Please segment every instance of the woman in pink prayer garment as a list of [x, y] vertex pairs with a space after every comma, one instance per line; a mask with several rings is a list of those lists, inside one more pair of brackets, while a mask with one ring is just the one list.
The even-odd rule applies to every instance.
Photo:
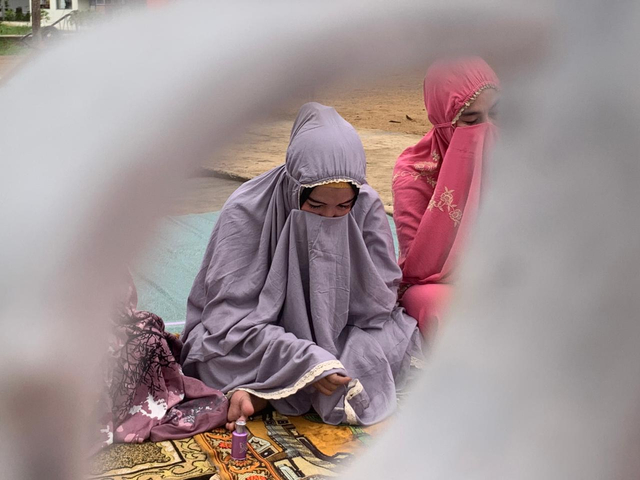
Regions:
[[429, 120], [434, 126], [416, 145], [406, 149], [397, 160], [393, 173], [394, 218], [397, 229], [400, 251], [399, 262], [403, 275], [400, 291], [401, 304], [411, 316], [417, 319], [422, 333], [427, 339], [436, 330], [451, 297], [456, 267], [477, 213], [483, 185], [483, 174], [487, 153], [494, 142], [496, 131], [495, 122], [499, 85], [497, 76], [484, 60], [476, 57], [434, 63], [429, 69], [424, 80], [424, 98]]

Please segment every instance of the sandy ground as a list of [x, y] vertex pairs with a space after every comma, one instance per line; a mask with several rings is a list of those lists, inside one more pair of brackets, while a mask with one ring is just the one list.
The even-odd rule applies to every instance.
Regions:
[[[338, 112], [357, 129], [363, 142], [368, 162], [367, 178], [370, 184], [379, 192], [388, 213], [392, 212], [392, 201], [390, 187], [393, 166], [398, 156], [405, 148], [416, 143], [430, 127], [422, 99], [422, 85], [423, 71], [415, 72], [395, 73], [364, 84], [347, 81], [338, 85], [310, 90], [301, 98], [293, 99], [269, 120], [253, 126], [240, 138], [222, 152], [213, 156], [203, 163], [201, 175], [189, 180], [188, 189], [181, 199], [177, 201], [172, 213], [181, 214], [219, 210], [230, 193], [243, 181], [254, 177], [284, 162], [290, 131], [298, 109], [305, 101], [315, 101], [335, 107]], [[26, 63], [27, 56], [0, 56], [0, 83], [16, 73], [20, 65]]]
[[275, 119], [251, 127], [244, 135], [221, 153], [210, 158], [203, 166], [207, 170], [242, 179], [252, 178], [284, 162], [290, 131], [299, 106], [306, 101], [315, 101], [335, 107], [338, 112], [358, 130], [366, 152], [368, 165], [367, 180], [380, 194], [388, 212], [392, 212], [392, 202], [390, 186], [393, 166], [398, 156], [405, 148], [416, 143], [430, 127], [422, 99], [422, 72], [414, 72], [401, 75], [397, 74], [382, 78], [376, 82], [365, 86], [346, 83], [328, 88], [320, 88], [308, 94], [304, 98], [283, 107]]

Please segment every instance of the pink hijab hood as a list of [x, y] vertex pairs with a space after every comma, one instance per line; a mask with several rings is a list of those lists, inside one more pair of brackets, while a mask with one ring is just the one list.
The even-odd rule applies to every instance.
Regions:
[[492, 143], [495, 127], [489, 123], [457, 128], [456, 123], [462, 113], [487, 88], [499, 89], [498, 77], [483, 59], [475, 57], [451, 61], [438, 61], [429, 68], [424, 81], [424, 98], [429, 120], [434, 126], [416, 145], [405, 150], [398, 159], [394, 169], [392, 188], [394, 196], [394, 219], [397, 226], [400, 249], [400, 265], [403, 271], [403, 284], [405, 288], [415, 284], [445, 283], [449, 281], [462, 245], [477, 211], [482, 184], [482, 173], [486, 148]]

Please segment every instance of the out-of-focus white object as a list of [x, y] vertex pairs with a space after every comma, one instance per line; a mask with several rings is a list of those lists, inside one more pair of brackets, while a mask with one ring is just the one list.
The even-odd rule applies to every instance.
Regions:
[[548, 63], [536, 73], [509, 86], [503, 102], [502, 144], [493, 163], [489, 188], [476, 235], [461, 272], [461, 284], [449, 322], [435, 348], [426, 373], [387, 436], [365, 454], [346, 478], [501, 479], [636, 479], [640, 474], [640, 294], [640, 237], [638, 211], [640, 205], [639, 74], [637, 57], [639, 6], [628, 2], [611, 3], [591, 2], [563, 2], [559, 8], [559, 30]]
[[385, 70], [426, 65], [438, 55], [463, 53], [487, 56], [505, 80], [503, 145], [495, 162], [484, 212], [462, 274], [461, 288], [449, 324], [434, 351], [428, 369], [391, 431], [346, 476], [356, 478], [513, 479], [626, 478], [637, 476], [637, 414], [640, 392], [638, 221], [637, 67], [633, 48], [637, 43], [638, 8], [631, 1], [604, 5], [594, 1], [560, 3], [553, 28], [545, 5], [509, 1], [373, 1], [365, 2], [179, 2], [167, 9], [133, 15], [44, 54], [0, 88], [0, 323], [7, 339], [0, 351], [0, 461], [3, 478], [68, 480], [82, 477], [82, 422], [90, 406], [91, 376], [95, 369], [110, 290], [118, 266], [130, 259], [166, 206], [170, 195], [191, 168], [247, 125], [304, 87], [349, 75], [364, 78]]

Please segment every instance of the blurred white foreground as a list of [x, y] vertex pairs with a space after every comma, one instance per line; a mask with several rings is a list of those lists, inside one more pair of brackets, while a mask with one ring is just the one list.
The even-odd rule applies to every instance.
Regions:
[[[635, 51], [640, 39], [638, 6], [632, 2], [565, 1], [554, 10], [532, 10], [532, 1], [374, 1], [180, 2], [169, 8], [129, 17], [46, 53], [0, 88], [0, 272], [0, 322], [6, 339], [0, 354], [0, 461], [2, 478], [66, 480], [82, 477], [82, 419], [90, 406], [91, 376], [101, 349], [103, 318], [115, 267], [131, 258], [189, 170], [239, 132], [303, 88], [349, 75], [367, 78], [384, 71], [426, 65], [439, 55], [463, 53], [485, 55], [502, 75], [505, 86], [503, 144], [495, 160], [483, 215], [464, 269], [456, 307], [426, 371], [395, 425], [345, 476], [349, 478], [518, 479], [636, 479], [640, 470], [637, 440], [640, 398], [640, 260], [637, 212], [639, 203], [638, 66]], [[35, 101], [42, 130], [29, 129]], [[50, 94], [32, 97], [45, 81]]]

